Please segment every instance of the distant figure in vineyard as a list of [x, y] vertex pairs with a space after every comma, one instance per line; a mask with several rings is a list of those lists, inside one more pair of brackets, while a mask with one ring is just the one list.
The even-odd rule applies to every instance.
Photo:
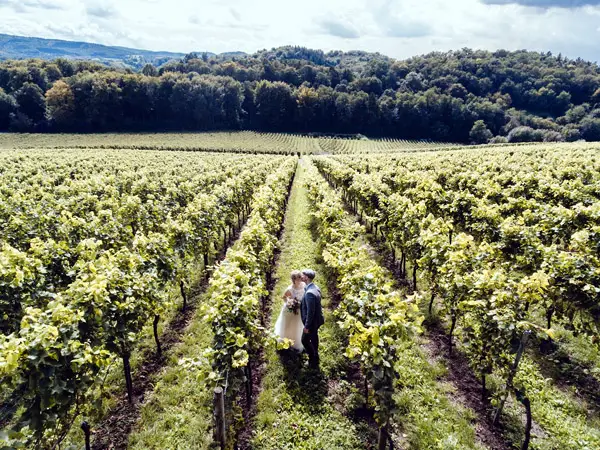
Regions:
[[275, 332], [281, 339], [286, 338], [293, 341], [292, 348], [300, 353], [304, 350], [302, 343], [304, 326], [300, 314], [300, 307], [305, 291], [306, 286], [302, 279], [302, 273], [296, 270], [291, 273], [291, 279], [292, 283], [286, 290], [283, 295], [283, 304], [275, 326]]
[[306, 285], [300, 307], [302, 321], [304, 325], [302, 339], [302, 343], [309, 357], [309, 366], [313, 368], [318, 368], [319, 364], [319, 352], [318, 354], [319, 338], [318, 333], [319, 329], [324, 323], [324, 317], [322, 312], [321, 297], [321, 290], [313, 282], [316, 275], [315, 271], [311, 269], [305, 269], [302, 273], [302, 280]]

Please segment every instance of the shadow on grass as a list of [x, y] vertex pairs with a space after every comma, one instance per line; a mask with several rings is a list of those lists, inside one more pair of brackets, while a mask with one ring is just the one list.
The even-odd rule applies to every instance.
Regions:
[[328, 392], [327, 382], [321, 370], [310, 368], [304, 365], [304, 357], [293, 350], [284, 350], [277, 353], [285, 372], [285, 376], [284, 380], [287, 390], [294, 402], [311, 414], [317, 414], [322, 412]]
[[592, 374], [593, 366], [574, 359], [560, 343], [547, 339], [541, 339], [538, 337], [534, 337], [534, 344], [530, 347], [529, 352], [538, 365], [544, 377], [553, 379], [556, 384], [561, 388], [568, 391], [574, 391], [576, 397], [584, 400], [587, 404], [590, 416], [596, 416], [600, 411], [600, 381]]

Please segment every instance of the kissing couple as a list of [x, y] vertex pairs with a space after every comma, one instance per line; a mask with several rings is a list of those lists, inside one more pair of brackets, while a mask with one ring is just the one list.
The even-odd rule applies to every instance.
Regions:
[[287, 338], [294, 343], [289, 347], [300, 353], [306, 352], [309, 358], [309, 368], [319, 368], [319, 338], [318, 334], [319, 329], [324, 323], [321, 301], [321, 289], [313, 282], [317, 274], [311, 269], [305, 269], [301, 272], [296, 270], [291, 273], [291, 279], [292, 283], [283, 294], [283, 305], [275, 326], [275, 334], [281, 339]]

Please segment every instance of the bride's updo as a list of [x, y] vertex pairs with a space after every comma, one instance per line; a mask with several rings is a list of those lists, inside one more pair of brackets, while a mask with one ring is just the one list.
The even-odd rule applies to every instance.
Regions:
[[293, 284], [302, 277], [302, 273], [298, 270], [295, 270], [291, 272], [291, 279]]

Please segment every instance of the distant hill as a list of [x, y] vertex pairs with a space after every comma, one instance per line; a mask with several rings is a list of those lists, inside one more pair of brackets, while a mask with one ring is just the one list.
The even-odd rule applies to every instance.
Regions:
[[[97, 44], [91, 43], [17, 36], [0, 34], [0, 60], [38, 58], [47, 60], [60, 58], [93, 60], [114, 66], [123, 66], [138, 69], [147, 63], [151, 63], [158, 66], [170, 60], [183, 58], [185, 53], [160, 52]], [[206, 52], [210, 56], [214, 56], [214, 53]], [[242, 53], [239, 52], [231, 52], [238, 55]]]

